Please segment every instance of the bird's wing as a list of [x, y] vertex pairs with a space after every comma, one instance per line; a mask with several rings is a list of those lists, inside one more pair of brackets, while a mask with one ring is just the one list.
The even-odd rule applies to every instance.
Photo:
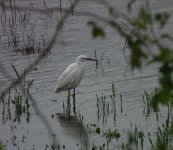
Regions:
[[55, 89], [55, 93], [56, 91], [57, 93], [63, 90], [67, 90], [67, 89], [71, 88], [71, 87], [73, 83], [76, 79], [77, 78], [79, 77], [79, 73], [77, 65], [74, 63], [70, 65], [69, 65], [62, 74], [59, 78], [57, 82], [57, 85]]

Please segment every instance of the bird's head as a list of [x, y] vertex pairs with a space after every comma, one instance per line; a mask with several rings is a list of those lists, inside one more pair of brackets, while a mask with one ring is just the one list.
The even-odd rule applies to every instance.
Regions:
[[88, 57], [84, 55], [81, 55], [77, 57], [76, 62], [76, 63], [80, 64], [85, 62], [88, 61], [97, 61], [97, 60], [89, 58]]

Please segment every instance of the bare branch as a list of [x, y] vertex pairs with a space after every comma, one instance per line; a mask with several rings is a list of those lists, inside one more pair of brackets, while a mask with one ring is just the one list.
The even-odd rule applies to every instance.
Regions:
[[[44, 52], [42, 52], [32, 64], [25, 70], [23, 74], [20, 75], [20, 79], [23, 79], [32, 69], [33, 68], [40, 62], [42, 58], [44, 58], [51, 49], [53, 46], [59, 33], [61, 29], [61, 24], [68, 18], [71, 13], [71, 5], [69, 9], [67, 9], [67, 10], [64, 14], [61, 20], [57, 23], [55, 32], [54, 33], [54, 34], [51, 39]], [[17, 79], [15, 80], [3, 91], [1, 96], [0, 99], [0, 103], [3, 95], [4, 96], [5, 96], [9, 90], [19, 83], [20, 81]], [[80, 0], [75, 0], [72, 5], [73, 5], [73, 9], [75, 7]]]
[[27, 94], [26, 92], [28, 99], [29, 97], [30, 103], [31, 101], [33, 105], [32, 105], [34, 109], [34, 113], [35, 111], [36, 115], [37, 113], [39, 118], [46, 128], [50, 135], [51, 143], [52, 141], [52, 146], [56, 147], [55, 148], [55, 149], [59, 149], [59, 145], [60, 143], [57, 138], [57, 134], [56, 136], [55, 132], [49, 122], [44, 116], [38, 107], [36, 102], [34, 98], [33, 100], [33, 98], [28, 91]]
[[[131, 20], [128, 16], [114, 8], [114, 13], [112, 14], [115, 18], [119, 16], [126, 20], [127, 21], [131, 24], [133, 24]], [[60, 4], [60, 7], [51, 7], [48, 9], [51, 10], [51, 12], [58, 12], [62, 13], [63, 11], [63, 13], [69, 10], [70, 9], [64, 8], [62, 8]], [[75, 15], [79, 15], [80, 17], [80, 15], [85, 16], [92, 16], [92, 13], [85, 11], [81, 11], [77, 10], [77, 12], [75, 9]], [[23, 7], [16, 5], [15, 4], [15, 9], [26, 12], [27, 11], [31, 11], [31, 8], [30, 7], [26, 7], [22, 6]], [[46, 12], [45, 11], [45, 9], [42, 8], [38, 8], [34, 7], [33, 9], [32, 7], [32, 12], [39, 13], [46, 13], [48, 11], [47, 9], [49, 8], [46, 9]], [[0, 7], [2, 7], [4, 9], [9, 9], [10, 11], [11, 7], [10, 6], [5, 4], [2, 2], [0, 2]], [[110, 5], [108, 4], [103, 0], [102, 1], [98, 1], [101, 3], [108, 8], [109, 8]], [[71, 0], [70, 1], [71, 3], [71, 12], [73, 15], [74, 11], [74, 5], [71, 1]]]

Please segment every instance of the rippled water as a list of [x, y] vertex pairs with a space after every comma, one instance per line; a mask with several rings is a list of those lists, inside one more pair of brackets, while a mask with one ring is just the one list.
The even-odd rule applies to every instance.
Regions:
[[[107, 32], [107, 37], [103, 39], [92, 40], [90, 28], [86, 23], [93, 18], [80, 16], [75, 15], [69, 17], [64, 24], [63, 29], [51, 51], [41, 62], [27, 77], [28, 80], [34, 79], [35, 80], [31, 88], [31, 94], [36, 101], [39, 107], [52, 126], [61, 144], [66, 146], [66, 149], [80, 149], [80, 145], [84, 145], [93, 140], [85, 134], [82, 138], [75, 118], [68, 120], [62, 115], [63, 111], [63, 101], [65, 104], [68, 93], [64, 92], [57, 94], [53, 92], [58, 77], [69, 64], [75, 61], [77, 56], [83, 54], [94, 58], [96, 50], [98, 58], [101, 58], [104, 53], [101, 65], [96, 69], [95, 63], [91, 62], [87, 63], [86, 68], [85, 76], [81, 84], [76, 90], [76, 105], [77, 109], [84, 118], [84, 123], [95, 123], [101, 126], [108, 127], [112, 129], [117, 129], [123, 132], [122, 141], [126, 139], [125, 133], [131, 128], [131, 124], [136, 125], [147, 133], [154, 132], [158, 124], [155, 113], [146, 120], [143, 110], [142, 94], [145, 90], [150, 92], [157, 84], [158, 73], [157, 72], [157, 66], [146, 67], [141, 71], [136, 71], [132, 73], [129, 68], [126, 70], [127, 65], [122, 50], [125, 41], [116, 32], [109, 28], [105, 27]], [[30, 112], [31, 114], [29, 123], [25, 121], [26, 116], [22, 116], [20, 123], [14, 122], [8, 120], [5, 124], [1, 124], [0, 131], [0, 139], [7, 145], [7, 149], [17, 149], [18, 146], [22, 149], [44, 149], [46, 144], [50, 145], [50, 139], [44, 126], [31, 107]], [[55, 29], [56, 22], [61, 18], [58, 12], [50, 16], [43, 14], [29, 12], [28, 19], [25, 24], [19, 24], [15, 30], [21, 42], [26, 41], [28, 35], [31, 35], [34, 26], [34, 33], [32, 34], [36, 42], [36, 46], [43, 42], [43, 39], [48, 42]], [[12, 76], [16, 76], [10, 64], [14, 64], [19, 72], [23, 72], [26, 67], [36, 58], [38, 54], [23, 55], [19, 52], [15, 52], [13, 48], [8, 46], [8, 39], [10, 32], [8, 23], [0, 23], [0, 34], [1, 50], [0, 61]], [[120, 100], [119, 95], [116, 102], [117, 114], [116, 121], [113, 120], [113, 115], [108, 116], [107, 122], [103, 125], [102, 121], [97, 119], [96, 93], [99, 97], [102, 94], [110, 96], [112, 83], [114, 83], [118, 94], [122, 94], [123, 113], [120, 112]], [[81, 1], [75, 10], [91, 11], [93, 13], [106, 15], [107, 11], [102, 4], [97, 2], [85, 1]], [[171, 0], [166, 2], [164, 1], [157, 2], [152, 0], [152, 8], [157, 8], [153, 11], [163, 10], [172, 11], [173, 3]], [[126, 8], [126, 3], [122, 1], [113, 1], [109, 2], [119, 10], [125, 12]], [[0, 74], [0, 83], [4, 89], [11, 81]], [[43, 1], [30, 1], [34, 7], [44, 8]], [[24, 1], [16, 0], [16, 4], [22, 6], [29, 6], [29, 1]], [[54, 0], [47, 3], [48, 8], [52, 6], [59, 6], [58, 2]], [[159, 121], [162, 122], [166, 114], [159, 114]], [[69, 6], [71, 1], [67, 1], [62, 3], [64, 7]], [[20, 142], [25, 134], [26, 138], [24, 142]], [[7, 19], [10, 15], [10, 11], [7, 11]], [[14, 143], [19, 143], [20, 145], [14, 147]], [[170, 21], [167, 30], [172, 25]], [[17, 137], [13, 143], [14, 134]], [[4, 109], [1, 106], [0, 111]], [[13, 116], [14, 111], [11, 112]], [[0, 118], [2, 121], [2, 114]], [[101, 141], [95, 140], [99, 143]]]

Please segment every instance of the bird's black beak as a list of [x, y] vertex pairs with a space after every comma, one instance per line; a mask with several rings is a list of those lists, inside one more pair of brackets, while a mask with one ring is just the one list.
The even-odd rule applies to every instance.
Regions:
[[95, 59], [87, 58], [83, 58], [90, 61], [98, 61]]

